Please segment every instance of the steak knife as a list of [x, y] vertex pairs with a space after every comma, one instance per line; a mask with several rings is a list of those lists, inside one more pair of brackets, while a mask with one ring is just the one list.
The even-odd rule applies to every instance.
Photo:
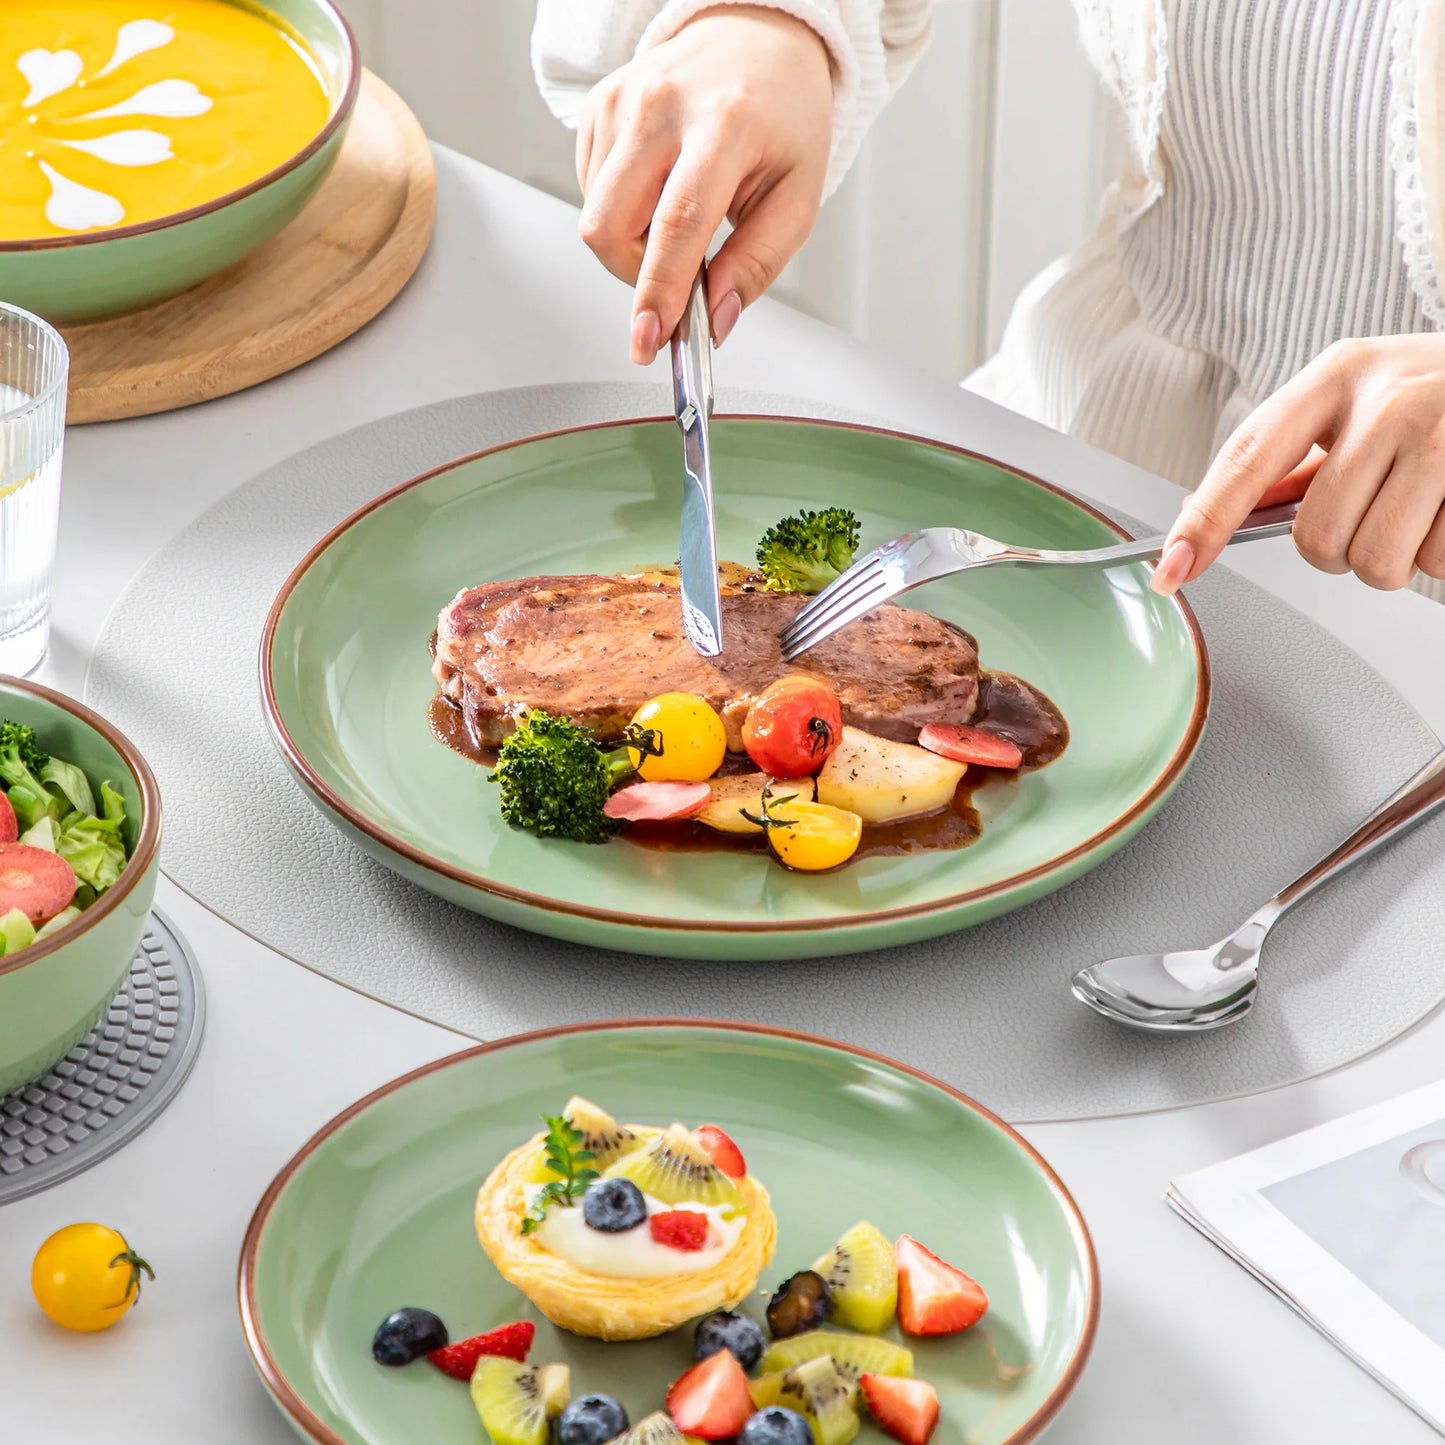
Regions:
[[721, 606], [710, 459], [709, 425], [713, 407], [710, 324], [706, 296], [706, 267], [704, 263], [694, 281], [685, 313], [670, 342], [675, 412], [683, 443], [683, 491], [680, 539], [680, 581], [684, 630], [691, 645], [701, 656], [717, 656], [722, 650]]

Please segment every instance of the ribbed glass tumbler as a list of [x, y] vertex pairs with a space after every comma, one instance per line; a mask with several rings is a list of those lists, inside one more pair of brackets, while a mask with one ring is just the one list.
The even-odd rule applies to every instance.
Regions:
[[50, 588], [57, 539], [61, 469], [69, 357], [63, 338], [49, 325], [27, 311], [0, 303], [0, 674], [27, 675], [41, 663], [48, 645]]

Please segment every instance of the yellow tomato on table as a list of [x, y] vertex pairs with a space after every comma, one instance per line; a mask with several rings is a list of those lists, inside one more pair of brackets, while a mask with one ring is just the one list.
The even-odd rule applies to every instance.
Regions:
[[660, 754], [641, 757], [638, 775], [645, 781], [703, 782], [710, 778], [722, 764], [727, 748], [726, 732], [721, 718], [706, 700], [699, 696], [683, 692], [670, 692], [651, 698], [640, 707], [632, 718], [632, 725], [653, 731], [662, 750]]
[[41, 1309], [57, 1324], [72, 1331], [93, 1332], [105, 1329], [119, 1321], [140, 1298], [141, 1274], [155, 1278], [149, 1264], [138, 1256], [117, 1231], [96, 1223], [75, 1223], [55, 1232], [40, 1246], [32, 1265], [32, 1290]]

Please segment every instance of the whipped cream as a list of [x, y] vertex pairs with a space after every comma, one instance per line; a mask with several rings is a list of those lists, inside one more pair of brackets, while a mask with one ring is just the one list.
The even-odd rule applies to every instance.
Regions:
[[[630, 1230], [609, 1234], [586, 1225], [580, 1200], [566, 1207], [554, 1202], [547, 1210], [544, 1221], [529, 1237], [539, 1245], [583, 1271], [616, 1278], [662, 1278], [706, 1271], [716, 1265], [733, 1249], [745, 1225], [746, 1213], [735, 1206], [692, 1203], [670, 1205], [644, 1194], [648, 1216], [679, 1209], [706, 1215], [709, 1221], [708, 1239], [702, 1250], [684, 1251], [654, 1241], [646, 1220]], [[526, 1187], [528, 1210], [543, 1185]]]

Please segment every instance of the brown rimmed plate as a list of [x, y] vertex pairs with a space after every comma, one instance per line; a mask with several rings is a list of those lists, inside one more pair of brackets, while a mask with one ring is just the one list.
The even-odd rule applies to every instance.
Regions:
[[[326, 1445], [405, 1445], [481, 1439], [466, 1388], [421, 1362], [388, 1370], [370, 1358], [371, 1335], [384, 1316], [404, 1304], [430, 1308], [458, 1339], [522, 1317], [538, 1323], [531, 1360], [569, 1363], [574, 1395], [601, 1390], [617, 1396], [634, 1421], [661, 1406], [666, 1387], [692, 1360], [687, 1331], [638, 1344], [608, 1345], [555, 1330], [490, 1266], [471, 1228], [474, 1194], [491, 1166], [578, 1091], [627, 1122], [716, 1121], [731, 1133], [770, 1194], [779, 1221], [778, 1252], [759, 1284], [766, 1291], [822, 1253], [845, 1228], [866, 1217], [891, 1237], [909, 1232], [978, 1278], [991, 1297], [987, 1316], [962, 1337], [911, 1341], [916, 1372], [937, 1387], [944, 1410], [935, 1445], [1019, 1445], [1037, 1436], [1076, 1384], [1092, 1346], [1099, 1306], [1097, 1263], [1086, 1227], [1065, 1187], [1025, 1141], [977, 1103], [904, 1065], [824, 1039], [741, 1024], [659, 1020], [579, 1025], [520, 1036], [455, 1054], [382, 1087], [335, 1118], [308, 1142], [272, 1183], [255, 1212], [242, 1247], [238, 1288], [243, 1331], [262, 1381], [300, 1438]], [[866, 1425], [859, 1445], [880, 1445], [885, 1437]], [[743, 1307], [761, 1317], [761, 1299]]]
[[[640, 421], [575, 429], [495, 448], [408, 482], [354, 514], [317, 545], [282, 587], [266, 625], [259, 662], [265, 713], [281, 753], [312, 800], [362, 847], [400, 875], [460, 905], [540, 933], [634, 952], [743, 961], [840, 954], [956, 931], [1041, 897], [1099, 863], [1136, 834], [1176, 787], [1201, 738], [1210, 694], [1206, 652], [1187, 605], [1152, 594], [1144, 565], [1107, 571], [1000, 568], [940, 581], [910, 595], [910, 602], [961, 624], [979, 639], [984, 666], [1026, 676], [1059, 704], [1073, 732], [1068, 752], [1049, 768], [975, 793], [984, 836], [967, 849], [864, 859], [827, 876], [794, 876], [752, 854], [658, 852], [619, 842], [602, 847], [539, 840], [503, 825], [485, 771], [434, 741], [426, 718], [433, 687], [426, 643], [440, 610], [462, 586], [519, 575], [619, 571], [674, 558], [680, 493], [676, 430], [671, 421]], [[748, 560], [764, 527], [797, 507], [849, 506], [860, 516], [865, 547], [915, 527], [959, 521], [1014, 543], [1055, 548], [1097, 547], [1122, 535], [1099, 513], [1051, 486], [954, 448], [868, 428], [785, 419], [719, 418], [714, 437], [720, 556]]]

